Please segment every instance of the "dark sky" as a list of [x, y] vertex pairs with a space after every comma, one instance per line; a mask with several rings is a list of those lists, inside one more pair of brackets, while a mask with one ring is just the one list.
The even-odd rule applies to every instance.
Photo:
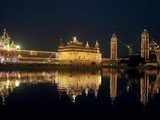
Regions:
[[60, 38], [63, 38], [65, 40], [69, 40], [73, 35], [77, 35], [83, 41], [87, 40], [92, 43], [96, 40], [99, 40], [101, 44], [101, 48], [104, 54], [108, 56], [109, 50], [109, 40], [113, 32], [117, 33], [121, 42], [119, 45], [120, 50], [122, 55], [126, 49], [122, 43], [128, 43], [132, 46], [138, 50], [139, 38], [140, 33], [145, 27], [149, 30], [152, 35], [152, 37], [158, 41], [160, 38], [160, 0], [2, 0], [0, 8], [0, 27], [1, 29], [5, 27], [7, 28], [13, 39], [26, 49], [49, 50], [56, 50]]

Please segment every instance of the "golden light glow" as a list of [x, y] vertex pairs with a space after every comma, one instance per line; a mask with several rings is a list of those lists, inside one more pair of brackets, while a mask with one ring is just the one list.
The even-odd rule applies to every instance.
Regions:
[[63, 91], [63, 90], [67, 91], [68, 95], [72, 96], [74, 99], [77, 95], [81, 95], [84, 90], [86, 94], [87, 95], [90, 90], [94, 90], [95, 91], [95, 95], [96, 95], [98, 90], [101, 83], [101, 76], [100, 71], [94, 72], [96, 73], [86, 72], [82, 72], [72, 71], [74, 72], [67, 71], [69, 72], [65, 71], [57, 71], [55, 75], [55, 83], [57, 83], [57, 84], [59, 88], [59, 89]]
[[[8, 96], [9, 93], [13, 91], [16, 87], [18, 87], [22, 84], [28, 83], [33, 84], [40, 83], [44, 83], [48, 82], [52, 84], [55, 83], [58, 85], [58, 88], [60, 92], [62, 91], [66, 91], [68, 95], [72, 98], [73, 102], [74, 102], [77, 95], [81, 95], [84, 90], [87, 96], [91, 89], [95, 91], [95, 96], [97, 96], [98, 90], [101, 83], [101, 76], [100, 71], [94, 72], [96, 73], [86, 72], [75, 72], [73, 73], [69, 71], [55, 71], [57, 72], [52, 72], [48, 73], [44, 72], [39, 72], [35, 73], [29, 72], [17, 72], [11, 73], [1, 72], [0, 75], [1, 76], [0, 81], [0, 97], [3, 93], [4, 96]], [[5, 80], [6, 78], [7, 80], [7, 81]]]
[[[102, 81], [101, 72], [99, 71], [91, 72], [75, 71], [67, 70], [69, 71], [63, 70], [57, 70], [59, 71], [45, 72], [0, 72], [0, 97], [3, 97], [3, 101], [5, 101], [5, 98], [16, 88], [23, 84], [31, 84], [44, 83], [48, 83], [54, 86], [56, 84], [58, 90], [60, 94], [66, 92], [67, 95], [71, 98], [73, 102], [75, 102], [77, 95], [82, 95], [83, 92], [87, 97], [92, 91], [92, 93], [94, 92], [95, 97], [97, 96], [100, 85], [101, 87]], [[142, 103], [145, 104], [148, 102], [149, 98], [158, 93], [159, 93], [160, 87], [160, 74], [155, 71], [145, 71], [144, 76], [144, 77], [139, 80], [139, 84], [138, 86], [140, 87], [139, 92], [140, 97], [139, 98]], [[105, 69], [107, 70], [103, 70], [103, 76], [108, 77], [110, 82], [109, 83], [109, 88], [110, 96], [113, 100], [117, 97], [118, 93], [118, 75], [117, 71], [113, 70], [109, 70]], [[152, 75], [156, 75], [156, 78], [154, 82], [150, 83], [150, 79], [149, 76]], [[128, 90], [130, 91], [129, 89], [130, 85], [127, 85]]]
[[20, 46], [15, 44], [14, 41], [12, 41], [10, 36], [8, 34], [5, 28], [2, 35], [0, 38], [0, 47], [1, 49], [5, 49], [9, 51], [12, 50], [20, 49]]
[[77, 38], [74, 37], [73, 39], [73, 43], [72, 41], [68, 42], [68, 44], [67, 45], [62, 47], [60, 46], [58, 49], [56, 56], [56, 58], [60, 63], [65, 64], [92, 64], [90, 63], [100, 64], [102, 59], [102, 55], [101, 55], [98, 42], [96, 40], [96, 45], [93, 47], [89, 47], [89, 43], [87, 41], [85, 46], [84, 44], [83, 46], [83, 43], [78, 41]]
[[18, 87], [19, 87], [20, 83], [20, 81], [16, 80], [15, 82], [15, 86]]
[[16, 49], [19, 50], [21, 49], [21, 46], [20, 45], [16, 45]]

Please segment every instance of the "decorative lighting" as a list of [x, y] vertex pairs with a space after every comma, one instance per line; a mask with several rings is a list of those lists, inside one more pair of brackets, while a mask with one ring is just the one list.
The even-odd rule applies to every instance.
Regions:
[[75, 35], [73, 38], [73, 42], [77, 42], [77, 37]]
[[0, 62], [3, 63], [4, 63], [5, 60], [3, 56], [1, 59], [0, 57]]
[[16, 80], [15, 82], [15, 86], [18, 87], [19, 87], [20, 83], [20, 81]]
[[18, 50], [22, 48], [21, 47], [20, 45], [16, 45], [16, 49]]

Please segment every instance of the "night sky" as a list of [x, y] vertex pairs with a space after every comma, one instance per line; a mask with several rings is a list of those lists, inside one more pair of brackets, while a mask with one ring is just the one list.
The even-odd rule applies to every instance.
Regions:
[[138, 46], [140, 37], [139, 36], [141, 31], [145, 28], [149, 30], [152, 35], [152, 39], [155, 39], [156, 41], [160, 40], [160, 0], [2, 0], [0, 8], [0, 28], [2, 29], [6, 27], [12, 38], [25, 49], [47, 50], [55, 51], [59, 43], [60, 39], [66, 41], [72, 38], [73, 35], [77, 35], [82, 41], [86, 41], [87, 39], [90, 43], [94, 43], [97, 39], [101, 44], [101, 49], [106, 57], [109, 55], [109, 41], [112, 33], [117, 33], [120, 42], [119, 47], [120, 55], [125, 55], [126, 49], [122, 43], [129, 44], [133, 47], [135, 52], [137, 52], [139, 47]]

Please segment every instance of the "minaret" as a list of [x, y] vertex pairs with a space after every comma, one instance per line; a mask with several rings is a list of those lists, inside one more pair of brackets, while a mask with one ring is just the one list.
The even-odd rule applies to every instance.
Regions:
[[144, 30], [141, 34], [141, 57], [145, 59], [145, 60], [149, 59], [149, 49], [150, 51], [149, 44], [149, 33], [145, 28]]
[[73, 37], [73, 42], [76, 43], [78, 41], [76, 36]]
[[117, 58], [117, 43], [118, 39], [116, 35], [117, 34], [113, 34], [111, 39], [110, 46], [111, 46], [110, 51], [110, 59], [116, 60]]

